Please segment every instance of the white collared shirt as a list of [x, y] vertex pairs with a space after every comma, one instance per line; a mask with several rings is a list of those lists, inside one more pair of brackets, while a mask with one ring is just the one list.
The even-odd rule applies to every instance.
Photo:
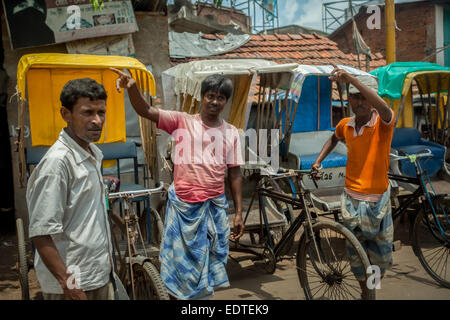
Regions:
[[[48, 151], [30, 176], [27, 189], [27, 201], [30, 220], [29, 229], [29, 238], [44, 235], [51, 235], [57, 249], [66, 267], [71, 269], [76, 278], [79, 269], [79, 282], [81, 289], [85, 291], [97, 289], [109, 282], [111, 269], [110, 256], [112, 248], [101, 171], [102, 152], [92, 142], [89, 146], [94, 156], [85, 150], [68, 135], [63, 128], [58, 139]], [[39, 282], [44, 293], [62, 294], [62, 289], [59, 283], [46, 267], [38, 253], [36, 251], [35, 262], [35, 269]]]

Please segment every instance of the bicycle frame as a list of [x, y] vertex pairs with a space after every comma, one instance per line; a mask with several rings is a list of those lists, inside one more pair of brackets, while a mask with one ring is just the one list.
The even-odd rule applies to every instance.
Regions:
[[[273, 177], [269, 176], [259, 177], [259, 179], [255, 193], [254, 193], [244, 221], [245, 222], [251, 209], [255, 195], [258, 195], [260, 216], [263, 218], [265, 231], [267, 235], [266, 246], [273, 250], [275, 257], [278, 258], [285, 247], [291, 240], [307, 219], [312, 227], [312, 216], [306, 203], [305, 196], [310, 191], [305, 191], [300, 187], [299, 182], [305, 172], [301, 172], [298, 170], [293, 173]], [[263, 197], [266, 197], [283, 202], [283, 203], [292, 205], [293, 209], [303, 209], [303, 211], [293, 220], [288, 229], [282, 236], [279, 242], [275, 245], [270, 232], [270, 227], [265, 207], [263, 204], [264, 202]], [[293, 197], [286, 194], [268, 189], [263, 186], [265, 179], [277, 179], [288, 178], [291, 177], [296, 177], [296, 179], [298, 190], [303, 190], [299, 193], [297, 193], [298, 197]], [[245, 245], [239, 244], [243, 247], [248, 247]]]
[[118, 252], [121, 265], [121, 270], [119, 277], [123, 283], [125, 275], [123, 268], [128, 263], [128, 271], [131, 282], [133, 299], [135, 299], [136, 295], [134, 285], [133, 266], [135, 258], [141, 256], [136, 248], [136, 244], [137, 238], [139, 238], [144, 252], [144, 258], [148, 258], [148, 257], [141, 231], [139, 225], [139, 218], [131, 207], [132, 207], [131, 198], [159, 193], [163, 193], [163, 183], [161, 182], [159, 188], [134, 191], [122, 192], [108, 194], [108, 199], [117, 199], [121, 198], [124, 199], [124, 217], [125, 233], [122, 229], [120, 230], [126, 234], [127, 244], [127, 252], [123, 258], [121, 257], [120, 250], [117, 240], [112, 232], [112, 237], [114, 240], [114, 245]]
[[[432, 198], [437, 196], [430, 180], [428, 181], [434, 194], [431, 197], [427, 187], [427, 185], [424, 180], [424, 173], [416, 158], [414, 159], [414, 163], [416, 171], [416, 177], [409, 177], [392, 174], [388, 174], [389, 179], [396, 181], [407, 183], [419, 186], [411, 195], [406, 196], [406, 199], [402, 201], [399, 207], [395, 209], [392, 215], [394, 220], [398, 218], [404, 211], [417, 201], [422, 204], [424, 212], [426, 212], [426, 204], [428, 203], [432, 211], [435, 222], [440, 232], [440, 237], [431, 226], [431, 222], [427, 214], [424, 215], [428, 227], [435, 238], [439, 241], [445, 240], [447, 237], [436, 214], [436, 210], [433, 204]], [[441, 208], [447, 220], [449, 220], [449, 218], [443, 207]]]

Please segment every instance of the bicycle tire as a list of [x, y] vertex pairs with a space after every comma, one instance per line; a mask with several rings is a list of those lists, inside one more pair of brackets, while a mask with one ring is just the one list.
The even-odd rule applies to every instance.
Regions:
[[[422, 208], [415, 217], [412, 229], [412, 243], [414, 252], [427, 273], [437, 282], [442, 286], [450, 289], [450, 263], [449, 259], [450, 251], [450, 226], [447, 219], [439, 219], [439, 221], [446, 237], [444, 238], [440, 232], [439, 228], [436, 224], [435, 220], [429, 218], [433, 218], [430, 206], [427, 206], [427, 211], [428, 221], [426, 220], [424, 208]], [[447, 216], [450, 214], [450, 207], [447, 206], [446, 210]], [[440, 216], [439, 210], [442, 210], [438, 203], [437, 215]], [[434, 235], [430, 228], [434, 228]]]
[[[166, 288], [156, 267], [149, 261], [145, 261], [142, 265], [136, 262], [133, 266], [133, 272], [135, 292], [136, 294], [135, 300], [169, 300], [169, 296]], [[129, 292], [129, 296], [132, 297], [132, 293]], [[131, 290], [131, 285], [129, 285], [129, 291]]]
[[21, 288], [22, 300], [30, 300], [29, 292], [28, 269], [28, 264], [26, 254], [25, 234], [24, 233], [23, 222], [21, 218], [17, 218], [16, 221], [17, 234], [18, 246], [18, 262], [17, 266], [19, 277], [19, 281]]
[[[316, 238], [321, 257], [321, 261], [326, 261], [321, 268], [314, 261], [319, 259], [313, 257], [315, 250], [314, 242], [307, 235], [307, 229], [303, 233], [299, 243], [296, 260], [297, 271], [301, 287], [303, 288], [306, 299], [309, 300], [319, 299], [326, 300], [350, 300], [354, 299], [357, 300], [361, 298], [362, 290], [350, 267], [345, 244], [349, 243], [355, 252], [365, 271], [370, 266], [370, 262], [362, 246], [355, 236], [345, 226], [333, 221], [327, 221], [321, 220], [313, 225], [313, 232]], [[375, 300], [375, 289], [369, 290], [365, 299], [370, 300]], [[332, 252], [334, 257], [326, 257], [325, 252]], [[345, 260], [348, 265], [348, 272], [346, 267], [341, 265]], [[328, 242], [328, 250], [323, 249]], [[368, 278], [366, 273], [365, 284]], [[319, 288], [315, 285], [319, 282]], [[313, 277], [319, 278], [317, 281]], [[342, 238], [338, 237], [340, 234]]]
[[155, 221], [156, 230], [155, 231], [156, 233], [157, 234], [152, 237], [155, 242], [158, 246], [161, 244], [163, 231], [164, 225], [163, 227], [163, 222], [160, 215], [156, 209], [152, 208], [151, 209], [151, 214], [153, 221]]

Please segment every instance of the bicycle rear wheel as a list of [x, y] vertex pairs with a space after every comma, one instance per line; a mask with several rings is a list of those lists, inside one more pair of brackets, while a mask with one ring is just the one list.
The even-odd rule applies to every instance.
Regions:
[[[308, 230], [305, 230], [300, 240], [297, 256], [297, 271], [301, 285], [308, 300], [356, 300], [361, 299], [363, 292], [359, 282], [356, 278], [351, 269], [350, 260], [347, 254], [347, 250], [346, 246], [349, 246], [355, 254], [353, 257], [363, 268], [365, 276], [364, 285], [367, 283], [367, 275], [365, 272], [370, 265], [369, 260], [361, 245], [355, 236], [344, 226], [333, 221], [319, 221], [313, 225], [313, 232], [315, 240], [308, 235]], [[367, 289], [365, 299], [371, 300], [375, 300], [375, 289]]]
[[[169, 296], [165, 286], [156, 267], [150, 262], [146, 260], [142, 265], [138, 263], [133, 264], [133, 268], [134, 286], [136, 295], [135, 300], [169, 300]], [[129, 296], [132, 297], [131, 288], [131, 284], [129, 287]]]
[[450, 289], [450, 226], [449, 222], [450, 206], [442, 204], [434, 200], [434, 205], [439, 224], [438, 224], [429, 205], [425, 213], [423, 209], [415, 216], [412, 232], [413, 242], [413, 248], [415, 253], [418, 257], [422, 265], [430, 276], [441, 285]]
[[30, 300], [29, 292], [28, 269], [28, 264], [26, 254], [25, 234], [24, 233], [23, 222], [21, 218], [18, 218], [16, 221], [17, 234], [18, 244], [18, 270], [20, 286], [21, 286], [22, 300]]

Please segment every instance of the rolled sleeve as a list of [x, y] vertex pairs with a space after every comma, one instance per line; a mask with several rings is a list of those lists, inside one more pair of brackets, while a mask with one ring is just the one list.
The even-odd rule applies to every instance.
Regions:
[[179, 125], [179, 117], [180, 117], [182, 113], [175, 111], [159, 110], [159, 121], [157, 126], [159, 130], [160, 129], [163, 130], [169, 134], [170, 134], [177, 129], [178, 129]]
[[29, 236], [30, 238], [38, 236], [58, 234], [63, 232], [63, 218], [66, 205], [67, 189], [67, 181], [63, 172], [57, 173], [46, 173], [37, 177], [27, 191], [27, 202], [30, 220], [29, 225]]
[[335, 136], [339, 139], [344, 139], [344, 126], [346, 125], [345, 118], [338, 123], [338, 124], [335, 129]]
[[391, 117], [391, 121], [390, 122], [386, 122], [380, 117], [381, 124], [386, 127], [393, 127], [395, 122], [395, 114], [393, 110], [391, 109], [389, 109], [392, 115]]

